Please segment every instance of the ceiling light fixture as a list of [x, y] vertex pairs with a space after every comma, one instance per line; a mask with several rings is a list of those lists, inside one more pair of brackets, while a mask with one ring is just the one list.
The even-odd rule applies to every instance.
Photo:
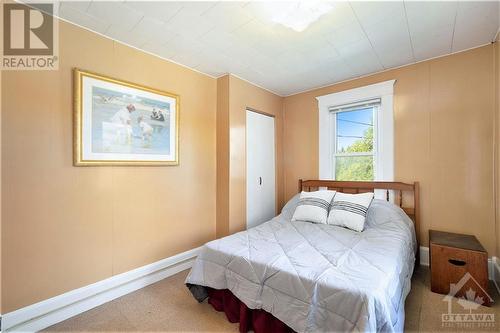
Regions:
[[334, 4], [330, 2], [318, 1], [297, 1], [293, 2], [283, 3], [282, 10], [274, 14], [273, 12], [272, 21], [299, 32], [303, 31], [322, 16], [332, 10], [334, 6]]

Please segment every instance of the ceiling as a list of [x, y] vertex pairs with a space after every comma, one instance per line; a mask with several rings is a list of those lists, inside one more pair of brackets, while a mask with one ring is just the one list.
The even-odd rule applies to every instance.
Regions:
[[230, 73], [283, 96], [412, 63], [457, 52], [489, 43], [493, 41], [499, 28], [500, 7], [498, 2], [335, 2], [333, 10], [322, 16], [301, 33], [270, 21], [269, 12], [280, 11], [286, 2], [162, 2], [127, 1], [113, 2], [89, 1], [84, 2], [59, 2], [59, 17], [125, 43], [215, 77]]

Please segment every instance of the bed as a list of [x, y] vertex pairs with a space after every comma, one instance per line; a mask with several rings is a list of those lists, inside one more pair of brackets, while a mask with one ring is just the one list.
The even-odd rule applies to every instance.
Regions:
[[409, 291], [418, 247], [419, 195], [418, 183], [409, 184], [397, 182], [350, 182], [315, 180], [299, 181], [299, 191], [311, 191], [319, 189], [331, 189], [346, 193], [374, 192], [386, 200], [374, 199], [368, 210], [365, 230], [358, 232], [336, 226], [303, 222], [292, 222], [291, 218], [299, 199], [297, 195], [286, 204], [280, 215], [258, 226], [205, 244], [195, 262], [186, 280], [186, 284], [198, 301], [202, 301], [216, 291], [227, 291], [246, 308], [266, 312], [293, 330], [299, 332], [355, 331], [366, 332], [401, 332], [404, 328], [404, 302]]

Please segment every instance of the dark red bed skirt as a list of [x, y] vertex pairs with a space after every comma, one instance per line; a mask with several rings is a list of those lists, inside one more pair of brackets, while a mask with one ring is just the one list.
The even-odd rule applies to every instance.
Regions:
[[209, 297], [207, 302], [212, 305], [214, 309], [220, 312], [224, 311], [229, 322], [234, 323], [239, 322], [239, 331], [242, 333], [246, 333], [252, 329], [255, 333], [266, 333], [270, 332], [275, 333], [285, 333], [294, 332], [292, 329], [271, 314], [262, 309], [250, 309], [227, 289], [219, 290], [207, 288]]

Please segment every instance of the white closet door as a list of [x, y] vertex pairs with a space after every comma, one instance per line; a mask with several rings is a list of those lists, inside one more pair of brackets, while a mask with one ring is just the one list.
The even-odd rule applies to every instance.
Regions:
[[276, 215], [275, 176], [275, 118], [247, 110], [246, 123], [246, 142], [247, 202], [247, 228], [251, 228], [269, 220]]

